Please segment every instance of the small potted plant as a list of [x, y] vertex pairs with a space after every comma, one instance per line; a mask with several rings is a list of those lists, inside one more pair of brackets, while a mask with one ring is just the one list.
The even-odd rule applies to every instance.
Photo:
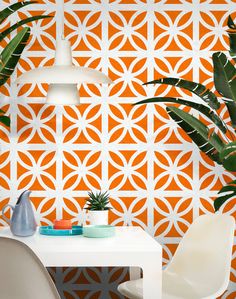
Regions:
[[97, 192], [95, 193], [91, 191], [92, 192], [87, 192], [89, 197], [87, 201], [87, 206], [84, 208], [89, 211], [88, 214], [88, 221], [89, 219], [91, 225], [107, 225], [108, 223], [108, 213], [111, 208], [109, 205], [110, 203], [109, 196], [108, 192]]

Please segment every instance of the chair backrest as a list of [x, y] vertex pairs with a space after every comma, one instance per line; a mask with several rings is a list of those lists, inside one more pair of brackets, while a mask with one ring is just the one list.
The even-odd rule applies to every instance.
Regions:
[[13, 239], [0, 237], [0, 298], [9, 299], [33, 299], [61, 299], [50, 276], [39, 259], [30, 248], [23, 243]]
[[182, 239], [172, 260], [166, 269], [166, 271], [176, 273], [186, 281], [191, 284], [193, 288], [197, 289], [202, 296], [207, 298], [207, 294], [214, 294], [215, 297], [219, 296], [227, 288], [229, 281], [233, 242], [234, 236], [235, 221], [233, 217], [225, 215], [214, 214], [200, 216], [194, 221]]

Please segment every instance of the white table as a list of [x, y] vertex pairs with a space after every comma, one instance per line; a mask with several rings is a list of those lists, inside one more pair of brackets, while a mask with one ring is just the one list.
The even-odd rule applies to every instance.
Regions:
[[143, 268], [143, 299], [161, 299], [162, 279], [162, 247], [142, 229], [139, 227], [116, 227], [116, 234], [113, 238], [97, 239], [92, 239], [81, 236], [61, 237], [44, 236], [37, 233], [30, 237], [17, 237], [13, 236], [8, 228], [0, 229], [0, 237], [2, 236], [16, 239], [21, 241], [28, 245], [33, 250], [43, 263], [45, 267], [61, 267], [65, 266], [72, 267], [122, 267], [131, 266], [131, 279], [137, 279], [137, 267]]

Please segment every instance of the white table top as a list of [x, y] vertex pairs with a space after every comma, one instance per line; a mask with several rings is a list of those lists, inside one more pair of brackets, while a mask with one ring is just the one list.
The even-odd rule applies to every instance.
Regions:
[[9, 227], [0, 229], [0, 236], [12, 238], [22, 241], [27, 245], [35, 252], [60, 253], [58, 252], [74, 253], [93, 252], [97, 253], [100, 252], [119, 253], [130, 252], [136, 253], [161, 252], [161, 245], [157, 242], [140, 227], [136, 226], [121, 226], [116, 228], [116, 233], [114, 237], [108, 238], [86, 238], [82, 236], [48, 236], [42, 235], [37, 232], [32, 236], [28, 237], [14, 237], [10, 231]]
[[[10, 231], [9, 227], [0, 229], [0, 236], [19, 240], [23, 242], [31, 248], [41, 261], [45, 267], [122, 267], [132, 267], [131, 276], [133, 280], [141, 277], [136, 273], [137, 267], [143, 269], [143, 299], [157, 298], [161, 298], [162, 266], [162, 247], [140, 227], [122, 227], [116, 227], [116, 233], [114, 237], [108, 238], [86, 238], [82, 236], [50, 236], [40, 235], [37, 231], [32, 237], [14, 237]], [[132, 274], [133, 269], [136, 272]]]

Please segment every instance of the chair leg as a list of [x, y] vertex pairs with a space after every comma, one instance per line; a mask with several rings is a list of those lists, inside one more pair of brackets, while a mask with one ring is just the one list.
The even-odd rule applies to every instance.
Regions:
[[161, 299], [162, 297], [162, 277], [161, 262], [158, 261], [157, 264], [159, 263], [161, 265], [154, 265], [150, 264], [143, 267], [143, 299], [151, 299], [149, 298]]

